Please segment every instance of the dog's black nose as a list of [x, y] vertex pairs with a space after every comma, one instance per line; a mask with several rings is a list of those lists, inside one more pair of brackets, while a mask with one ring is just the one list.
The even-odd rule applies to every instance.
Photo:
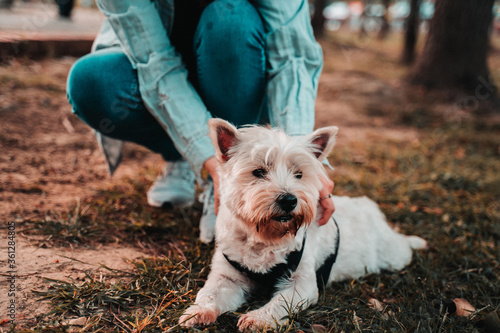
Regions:
[[287, 213], [291, 212], [297, 205], [297, 198], [293, 195], [289, 193], [285, 193], [285, 194], [280, 195], [277, 200], [277, 202], [279, 205], [281, 209]]

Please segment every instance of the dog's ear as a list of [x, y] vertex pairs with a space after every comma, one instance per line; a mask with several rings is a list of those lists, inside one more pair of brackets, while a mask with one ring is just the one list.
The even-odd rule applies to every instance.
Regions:
[[228, 153], [231, 147], [232, 147], [238, 143], [238, 136], [236, 127], [224, 120], [216, 118], [213, 118], [208, 121], [210, 132], [210, 136], [216, 151], [216, 157], [219, 163], [224, 163], [228, 161], [229, 157]]
[[330, 153], [335, 143], [338, 130], [337, 126], [331, 126], [318, 129], [308, 136], [306, 137], [310, 146], [311, 144], [313, 154], [322, 162]]

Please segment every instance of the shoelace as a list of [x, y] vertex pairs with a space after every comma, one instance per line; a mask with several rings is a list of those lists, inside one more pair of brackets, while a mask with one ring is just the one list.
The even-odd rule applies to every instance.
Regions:
[[213, 199], [213, 185], [212, 181], [207, 181], [204, 185], [204, 190], [199, 196], [199, 200], [203, 205], [203, 215], [206, 215], [208, 211], [213, 205], [214, 200]]

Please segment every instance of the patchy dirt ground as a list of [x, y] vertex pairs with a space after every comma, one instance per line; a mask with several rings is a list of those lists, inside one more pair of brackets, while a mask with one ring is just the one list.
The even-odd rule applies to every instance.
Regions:
[[70, 67], [75, 59], [68, 58], [61, 60], [51, 60], [28, 64], [15, 63], [10, 66], [0, 68], [2, 79], [0, 96], [2, 130], [0, 134], [0, 139], [4, 152], [1, 157], [0, 191], [0, 209], [5, 217], [12, 219], [19, 215], [25, 217], [40, 217], [47, 211], [66, 209], [69, 204], [91, 193], [102, 184], [111, 181], [119, 181], [121, 177], [133, 174], [133, 170], [141, 165], [153, 164], [161, 162], [154, 155], [141, 152], [126, 155], [126, 161], [113, 180], [109, 177], [103, 157], [93, 138], [92, 130], [71, 113], [71, 108], [65, 96], [65, 81]]
[[[30, 238], [19, 236], [16, 241], [16, 258], [17, 268], [15, 285], [18, 291], [17, 296], [16, 321], [23, 323], [33, 322], [35, 316], [48, 313], [51, 309], [45, 302], [35, 301], [32, 290], [44, 290], [48, 287], [45, 279], [50, 279], [68, 281], [74, 280], [81, 281], [87, 272], [106, 273], [104, 266], [119, 270], [125, 270], [130, 269], [129, 260], [135, 260], [146, 255], [136, 248], [112, 245], [107, 245], [90, 248], [66, 248], [41, 246], [31, 243]], [[9, 298], [5, 297], [0, 302], [3, 311], [7, 309]], [[9, 282], [3, 279], [0, 284], [2, 291], [8, 288]], [[2, 312], [2, 319], [7, 318]]]
[[[134, 177], [138, 170], [146, 168], [159, 172], [163, 164], [160, 157], [132, 144], [127, 145], [125, 159], [113, 178], [109, 177], [104, 159], [94, 139], [92, 131], [73, 114], [65, 96], [65, 80], [74, 58], [65, 58], [38, 62], [16, 62], [0, 67], [0, 211], [2, 224], [19, 219], [43, 219], [49, 213], [66, 212], [74, 205], [100, 190]], [[397, 79], [383, 79], [363, 72], [348, 70], [329, 70], [326, 65], [327, 70], [321, 77], [317, 107], [317, 126], [336, 125], [340, 127], [338, 146], [355, 145], [371, 140], [403, 142], [412, 142], [419, 139], [419, 132], [415, 128], [401, 125], [396, 116], [396, 111], [409, 106], [407, 98], [401, 90]], [[49, 308], [34, 300], [30, 290], [44, 287], [42, 278], [61, 279], [79, 279], [85, 270], [98, 269], [100, 264], [119, 269], [124, 268], [126, 264], [124, 258], [135, 259], [147, 254], [136, 247], [103, 245], [92, 248], [65, 248], [49, 246], [40, 246], [40, 238], [35, 239], [18, 231], [16, 235], [16, 253], [18, 320], [30, 321], [38, 314], [47, 312]], [[0, 320], [6, 318], [6, 309], [9, 300], [5, 297], [8, 287], [6, 266], [7, 238], [3, 232], [0, 244], [1, 257], [0, 302]], [[325, 52], [327, 57], [337, 49], [326, 47]], [[341, 168], [336, 171], [337, 175], [350, 172]]]
[[[149, 166], [160, 169], [162, 165], [161, 158], [137, 147], [127, 150], [125, 161], [111, 180], [105, 161], [93, 137], [93, 132], [73, 114], [65, 95], [65, 81], [71, 65], [76, 59], [68, 58], [30, 63], [13, 63], [9, 66], [0, 67], [0, 121], [1, 125], [0, 142], [2, 153], [0, 157], [0, 208], [2, 223], [19, 219], [43, 219], [47, 214], [67, 211], [77, 202], [114, 183], [120, 183], [124, 177], [132, 177], [137, 169]], [[39, 302], [34, 302], [31, 290], [42, 287], [44, 278], [63, 280], [70, 278], [76, 279], [89, 269], [99, 269], [100, 263], [119, 270], [126, 266], [124, 258], [132, 260], [145, 255], [135, 247], [115, 246], [105, 246], [89, 249], [40, 246], [38, 237], [36, 244], [32, 244], [31, 239], [18, 232], [15, 247], [17, 278], [16, 282], [18, 307], [17, 318], [21, 321], [33, 319], [35, 315], [46, 313], [48, 308]], [[4, 319], [9, 299], [5, 297], [8, 283], [3, 277], [0, 282], [0, 319]], [[7, 238], [4, 234], [1, 243], [2, 254], [7, 252]], [[5, 277], [6, 255], [0, 259], [2, 266], [1, 276]]]

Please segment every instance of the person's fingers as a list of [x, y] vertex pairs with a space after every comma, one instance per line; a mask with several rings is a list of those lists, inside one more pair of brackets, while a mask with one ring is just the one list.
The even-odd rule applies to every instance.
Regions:
[[331, 179], [327, 178], [320, 178], [323, 184], [323, 188], [319, 191], [319, 205], [322, 207], [320, 219], [319, 217], [318, 222], [319, 226], [326, 224], [330, 219], [335, 210], [335, 206], [331, 197], [331, 193], [334, 187], [334, 183]]
[[321, 207], [323, 208], [321, 217], [318, 221], [319, 226], [326, 224], [330, 219], [335, 210], [335, 207], [332, 198], [328, 197], [328, 198], [321, 200], [320, 203]]
[[219, 191], [219, 184], [218, 177], [217, 179], [213, 179], [214, 193], [214, 201], [215, 211], [215, 215], [218, 215], [219, 206], [220, 202]]
[[217, 167], [218, 163], [214, 155], [204, 162], [204, 166], [205, 168], [209, 173], [212, 179], [213, 183], [214, 199], [215, 213], [217, 216], [219, 207], [220, 202], [219, 187], [219, 177], [217, 171]]

